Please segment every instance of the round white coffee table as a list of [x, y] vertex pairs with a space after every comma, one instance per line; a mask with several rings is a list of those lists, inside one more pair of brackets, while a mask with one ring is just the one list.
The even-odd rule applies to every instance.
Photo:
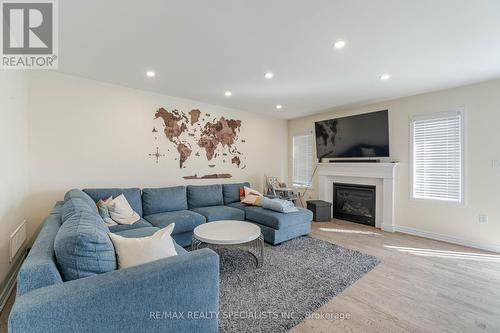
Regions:
[[220, 221], [210, 222], [198, 226], [194, 229], [191, 248], [194, 250], [198, 249], [202, 244], [227, 245], [232, 245], [249, 244], [249, 252], [255, 257], [257, 267], [261, 267], [263, 263], [263, 251], [264, 239], [260, 227], [255, 224], [248, 222], [233, 220], [224, 220]]

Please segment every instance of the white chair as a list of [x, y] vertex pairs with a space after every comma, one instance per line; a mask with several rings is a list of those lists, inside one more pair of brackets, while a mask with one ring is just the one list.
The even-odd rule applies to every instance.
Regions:
[[297, 189], [293, 187], [287, 187], [286, 183], [281, 181], [276, 177], [270, 176], [266, 176], [266, 195], [271, 196], [281, 199], [291, 201], [295, 204], [298, 198], [299, 200], [299, 195]]

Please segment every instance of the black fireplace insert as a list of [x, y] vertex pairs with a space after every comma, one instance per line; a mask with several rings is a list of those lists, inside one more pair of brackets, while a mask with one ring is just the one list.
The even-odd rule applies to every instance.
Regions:
[[338, 183], [333, 183], [333, 217], [336, 218], [354, 222], [361, 223], [366, 225], [375, 226], [376, 186]]

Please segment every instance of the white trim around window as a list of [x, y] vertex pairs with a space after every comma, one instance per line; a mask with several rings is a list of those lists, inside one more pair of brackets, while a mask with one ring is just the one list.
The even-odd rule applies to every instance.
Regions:
[[466, 153], [465, 126], [465, 112], [462, 108], [451, 112], [428, 114], [411, 117], [409, 122], [410, 132], [410, 198], [417, 200], [430, 200], [438, 202], [446, 202], [462, 204], [466, 204], [466, 186], [465, 182], [466, 178], [465, 157]]

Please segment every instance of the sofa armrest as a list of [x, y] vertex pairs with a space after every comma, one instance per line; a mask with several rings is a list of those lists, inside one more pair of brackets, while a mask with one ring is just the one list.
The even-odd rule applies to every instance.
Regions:
[[216, 253], [208, 248], [155, 261], [146, 264], [36, 289], [17, 298], [9, 318], [9, 332], [15, 333], [22, 332], [194, 332], [217, 332], [218, 326], [219, 274], [219, 259]]

